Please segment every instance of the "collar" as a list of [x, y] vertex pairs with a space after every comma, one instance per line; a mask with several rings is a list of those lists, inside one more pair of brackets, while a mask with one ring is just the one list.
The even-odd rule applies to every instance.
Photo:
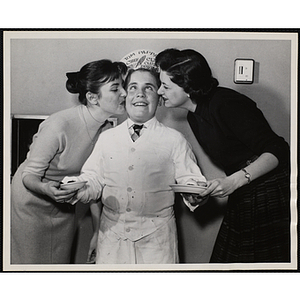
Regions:
[[153, 117], [153, 118], [144, 123], [133, 122], [129, 117], [127, 120], [127, 127], [130, 128], [135, 124], [144, 125], [144, 128], [147, 128], [156, 122], [156, 117]]

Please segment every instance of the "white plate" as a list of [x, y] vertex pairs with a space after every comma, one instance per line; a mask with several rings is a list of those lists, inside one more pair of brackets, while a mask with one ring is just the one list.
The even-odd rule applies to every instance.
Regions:
[[197, 194], [202, 193], [200, 192], [204, 190], [208, 187], [201, 186], [197, 186], [177, 184], [173, 184], [169, 186], [175, 191], [173, 192], [184, 193], [193, 193]]
[[83, 187], [84, 187], [87, 182], [88, 181], [79, 181], [77, 182], [73, 182], [62, 184], [61, 183], [60, 188], [64, 190], [79, 189]]

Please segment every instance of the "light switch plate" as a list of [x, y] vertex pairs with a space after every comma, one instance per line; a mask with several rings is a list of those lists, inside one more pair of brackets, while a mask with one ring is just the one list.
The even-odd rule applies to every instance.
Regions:
[[249, 84], [253, 83], [254, 75], [254, 60], [252, 59], [237, 59], [235, 60], [234, 69], [234, 82], [238, 84], [239, 83], [245, 83]]

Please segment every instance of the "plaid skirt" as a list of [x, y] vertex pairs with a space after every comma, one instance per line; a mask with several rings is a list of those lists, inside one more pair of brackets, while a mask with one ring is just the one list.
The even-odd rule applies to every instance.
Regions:
[[219, 231], [210, 261], [212, 263], [251, 263], [274, 262], [290, 262], [290, 179], [289, 168], [286, 166], [281, 166], [237, 190], [233, 194], [229, 196], [227, 208], [222, 224]]

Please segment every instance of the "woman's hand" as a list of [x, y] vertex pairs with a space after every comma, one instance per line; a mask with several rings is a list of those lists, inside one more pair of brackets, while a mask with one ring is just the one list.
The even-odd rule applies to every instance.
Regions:
[[209, 195], [202, 196], [202, 192], [201, 194], [187, 193], [181, 193], [181, 196], [188, 202], [193, 206], [200, 205], [202, 205], [206, 203], [209, 197]]
[[188, 185], [195, 186], [194, 182], [195, 184], [196, 182], [197, 186], [201, 186], [201, 187], [205, 188], [205, 189], [201, 190], [198, 194], [194, 193], [180, 193], [183, 198], [191, 205], [194, 206], [199, 205], [197, 206], [202, 205], [206, 203], [209, 197], [209, 195], [207, 194], [203, 194], [203, 192], [204, 192], [207, 186], [207, 183], [203, 181], [199, 181], [194, 179], [192, 179], [186, 184]]
[[[207, 182], [208, 186], [203, 195], [208, 195], [216, 197], [227, 197], [240, 187], [249, 183], [243, 171], [240, 170], [227, 177], [214, 179]], [[250, 175], [251, 181], [255, 180], [255, 179], [260, 177], [277, 167], [278, 163], [278, 159], [274, 155], [270, 153], [264, 153], [259, 156], [257, 160], [256, 160], [245, 168]]]
[[67, 190], [61, 190], [59, 189], [60, 185], [60, 183], [55, 181], [43, 182], [42, 182], [40, 177], [37, 176], [32, 174], [27, 174], [23, 179], [23, 183], [26, 188], [35, 193], [45, 195], [49, 197], [55, 201], [61, 203], [63, 203], [71, 199], [77, 193], [77, 189]]
[[68, 201], [72, 200], [73, 196], [77, 193], [78, 189], [66, 190], [59, 190], [60, 184], [59, 182], [51, 181], [50, 182], [44, 183], [44, 193], [52, 199], [57, 202], [61, 203], [70, 202]]
[[239, 186], [236, 181], [233, 177], [229, 176], [230, 177], [219, 178], [211, 180], [207, 182], [208, 186], [206, 190], [202, 193], [205, 195], [210, 195], [210, 196], [223, 198], [228, 196], [234, 192]]
[[87, 262], [86, 263], [90, 264], [94, 264], [96, 260], [96, 252], [98, 236], [98, 233], [95, 232], [91, 240], [89, 249], [88, 254]]

